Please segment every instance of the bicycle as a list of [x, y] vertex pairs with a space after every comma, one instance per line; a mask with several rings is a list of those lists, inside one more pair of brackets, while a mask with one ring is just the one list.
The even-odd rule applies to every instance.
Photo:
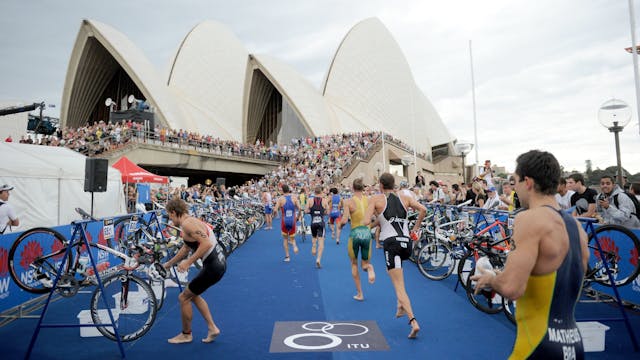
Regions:
[[[509, 240], [492, 240], [488, 237], [483, 238], [478, 238], [472, 242], [469, 247], [473, 250], [468, 256], [474, 258], [474, 265], [470, 270], [465, 280], [465, 289], [469, 300], [474, 307], [486, 313], [493, 314], [504, 311], [505, 303], [505, 299], [499, 294], [492, 289], [482, 289], [476, 296], [475, 291], [475, 281], [470, 279], [475, 273], [476, 265], [481, 257], [487, 257], [494, 270], [502, 270], [506, 264], [507, 254], [510, 248], [509, 244]], [[499, 246], [499, 244], [506, 241], [507, 246]]]
[[[27, 230], [18, 237], [12, 246], [8, 254], [10, 276], [19, 287], [31, 293], [40, 294], [55, 291], [64, 297], [75, 296], [80, 288], [102, 283], [102, 287], [96, 287], [91, 296], [90, 305], [90, 312], [94, 324], [112, 324], [107, 309], [111, 309], [118, 326], [97, 326], [98, 331], [104, 336], [115, 341], [117, 333], [121, 341], [132, 341], [138, 339], [148, 332], [155, 320], [158, 311], [156, 297], [152, 289], [146, 281], [133, 273], [141, 264], [153, 265], [150, 272], [162, 277], [164, 269], [159, 263], [152, 262], [144, 251], [129, 256], [105, 244], [88, 241], [86, 226], [90, 221], [85, 220], [72, 223], [73, 231], [70, 240], [54, 229], [42, 227]], [[89, 258], [94, 258], [93, 254], [85, 255], [85, 239], [90, 247], [98, 249], [98, 258], [104, 257], [106, 252], [124, 261], [120, 266], [106, 268], [101, 273], [95, 262], [94, 275], [87, 275], [86, 271]], [[108, 244], [114, 229], [112, 219], [107, 219], [103, 228], [104, 238]], [[82, 215], [88, 215], [81, 209], [75, 210]], [[95, 274], [96, 268], [99, 273]]]
[[456, 265], [456, 261], [462, 257], [458, 248], [463, 244], [466, 243], [473, 234], [468, 225], [468, 220], [460, 215], [460, 210], [470, 202], [454, 206], [448, 206], [445, 211], [447, 222], [441, 223], [433, 222], [433, 232], [427, 230], [422, 242], [414, 247], [420, 247], [416, 263], [421, 274], [431, 280], [443, 280], [452, 274]]
[[[500, 216], [495, 216], [484, 214], [489, 211], [481, 209], [475, 216], [475, 223], [474, 227], [477, 228], [478, 221], [485, 223], [484, 227], [474, 235], [474, 240], [482, 239], [486, 242], [493, 242], [493, 246], [498, 251], [507, 252], [512, 250], [513, 245], [511, 241], [510, 233], [504, 229], [511, 230], [513, 226], [513, 218], [510, 214], [506, 223], [500, 219]], [[457, 266], [458, 282], [467, 291], [467, 280], [470, 270], [475, 267], [475, 263], [479, 256], [478, 252], [474, 248], [474, 241], [463, 245], [465, 249], [459, 260]], [[488, 220], [492, 221], [490, 224], [486, 224]], [[504, 243], [503, 246], [498, 244]]]

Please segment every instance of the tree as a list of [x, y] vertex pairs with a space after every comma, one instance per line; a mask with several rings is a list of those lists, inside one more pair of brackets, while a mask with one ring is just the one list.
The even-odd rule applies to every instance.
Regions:
[[592, 162], [591, 160], [587, 160], [585, 161], [586, 169], [585, 175], [586, 179], [584, 179], [588, 182], [590, 182], [590, 178], [592, 177], [592, 171], [593, 173], [592, 166]]

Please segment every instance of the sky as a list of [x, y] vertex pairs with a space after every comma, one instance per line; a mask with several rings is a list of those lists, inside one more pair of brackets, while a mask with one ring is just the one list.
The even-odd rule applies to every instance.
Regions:
[[[553, 152], [565, 170], [585, 171], [585, 160], [591, 160], [594, 169], [616, 165], [614, 137], [598, 120], [598, 112], [603, 103], [613, 98], [626, 102], [631, 109], [631, 120], [620, 134], [622, 166], [632, 173], [640, 172], [640, 137], [632, 56], [623, 50], [632, 45], [628, 0], [505, 0], [411, 1], [351, 0], [299, 1], [293, 0], [249, 1], [185, 0], [177, 1], [127, 0], [98, 1], [92, 0], [1, 0], [0, 8], [0, 102], [17, 101], [28, 103], [44, 101], [58, 107], [46, 110], [45, 115], [58, 116], [68, 62], [82, 19], [94, 19], [114, 27], [137, 45], [160, 72], [164, 73], [181, 41], [195, 25], [206, 20], [215, 20], [228, 26], [251, 53], [272, 55], [291, 65], [317, 87], [321, 85], [335, 51], [348, 31], [362, 19], [378, 17], [398, 42], [410, 66], [417, 84], [432, 103], [452, 134], [460, 141], [475, 143], [474, 127], [477, 131], [477, 150], [480, 164], [486, 159], [513, 172], [518, 154], [534, 149]], [[472, 95], [470, 41], [472, 45], [476, 108], [475, 128]], [[640, 26], [640, 0], [634, 0], [637, 22]], [[475, 148], [467, 157], [467, 164], [476, 161]]]

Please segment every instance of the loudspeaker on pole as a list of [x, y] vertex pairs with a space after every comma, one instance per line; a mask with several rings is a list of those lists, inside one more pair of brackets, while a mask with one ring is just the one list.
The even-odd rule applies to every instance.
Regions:
[[106, 192], [107, 188], [108, 160], [106, 159], [90, 158], [86, 158], [85, 167], [84, 192]]

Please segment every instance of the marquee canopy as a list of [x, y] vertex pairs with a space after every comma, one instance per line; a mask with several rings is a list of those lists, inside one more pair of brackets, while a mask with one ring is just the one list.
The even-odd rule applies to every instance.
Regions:
[[167, 184], [169, 181], [168, 177], [166, 177], [154, 174], [140, 167], [131, 161], [125, 156], [124, 156], [111, 166], [121, 171], [122, 177], [122, 181], [125, 183], [156, 183]]

